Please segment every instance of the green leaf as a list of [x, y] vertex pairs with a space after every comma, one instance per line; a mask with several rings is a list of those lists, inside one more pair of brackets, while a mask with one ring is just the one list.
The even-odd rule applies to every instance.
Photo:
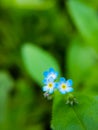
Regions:
[[92, 67], [93, 67], [95, 62], [94, 59], [94, 53], [93, 49], [87, 46], [85, 46], [81, 44], [83, 42], [78, 39], [76, 39], [72, 41], [70, 47], [69, 46], [69, 51], [67, 53], [67, 66], [70, 77], [74, 80], [74, 84], [76, 87], [79, 83], [80, 82], [82, 81], [83, 82], [88, 76], [90, 72]]
[[3, 126], [1, 124], [5, 122], [6, 118], [7, 112], [8, 98], [9, 92], [12, 88], [14, 83], [13, 80], [7, 72], [3, 71], [0, 72], [0, 130], [1, 129], [4, 129], [2, 128], [1, 127]]
[[33, 123], [33, 126], [31, 126], [25, 130], [43, 130], [44, 129], [43, 124], [37, 123], [39, 124], [34, 125]]
[[[23, 79], [18, 79], [16, 83], [15, 81], [15, 85], [17, 86], [17, 90], [18, 92], [14, 97], [13, 99], [10, 99], [10, 103], [8, 109], [7, 123], [9, 126], [9, 128], [7, 129], [12, 130], [19, 130], [23, 129], [25, 130], [24, 125], [28, 117], [29, 113], [28, 114], [29, 109], [28, 105], [29, 106], [34, 102], [35, 98], [35, 96], [30, 86], [30, 83], [27, 81]], [[32, 110], [34, 106], [32, 104]]]
[[1, 0], [1, 1], [4, 6], [10, 7], [14, 8], [12, 7], [17, 8], [18, 8], [21, 9], [19, 8], [26, 9], [39, 10], [46, 10], [52, 8], [50, 7], [54, 7], [54, 2], [41, 0]]
[[55, 95], [54, 103], [53, 106], [52, 123], [52, 129], [55, 130], [93, 130], [91, 129], [97, 130], [98, 128], [98, 109], [97, 111], [98, 107], [98, 96], [94, 97], [87, 96], [83, 95], [77, 95], [77, 99], [79, 103], [80, 104], [76, 104], [73, 106], [69, 106], [71, 105], [66, 104], [65, 100], [63, 96], [56, 94], [58, 95]]
[[84, 86], [86, 86], [85, 91], [85, 93], [89, 93], [95, 95], [97, 95], [98, 93], [98, 64], [96, 64], [91, 70], [88, 77], [87, 76], [87, 80], [84, 82]]
[[22, 55], [25, 66], [28, 72], [31, 76], [32, 78], [36, 80], [39, 84], [42, 84], [43, 76], [43, 72], [50, 68], [51, 67], [53, 67], [56, 71], [60, 72], [60, 69], [58, 64], [54, 57], [52, 55], [38, 47], [32, 44], [25, 44], [22, 48]]
[[87, 43], [92, 45], [94, 48], [98, 50], [98, 20], [96, 11], [92, 8], [78, 1], [74, 0], [69, 0], [68, 5], [68, 7], [70, 14], [71, 15], [75, 25], [76, 25], [76, 26], [78, 30], [82, 35], [87, 42]]

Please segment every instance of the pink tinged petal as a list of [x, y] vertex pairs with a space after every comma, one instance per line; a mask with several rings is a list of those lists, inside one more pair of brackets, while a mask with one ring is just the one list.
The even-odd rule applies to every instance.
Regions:
[[44, 93], [46, 91], [48, 91], [48, 86], [44, 86], [43, 89]]
[[71, 87], [67, 87], [66, 90], [66, 92], [72, 92], [74, 89]]

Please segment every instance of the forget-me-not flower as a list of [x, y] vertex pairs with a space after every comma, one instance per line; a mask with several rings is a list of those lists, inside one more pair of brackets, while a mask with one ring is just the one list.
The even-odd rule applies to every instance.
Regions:
[[51, 76], [48, 80], [46, 78], [44, 81], [45, 86], [43, 87], [43, 91], [48, 93], [51, 94], [54, 92], [55, 84], [54, 80]]
[[61, 77], [60, 80], [59, 84], [58, 82], [58, 87], [59, 91], [63, 94], [65, 94], [69, 92], [72, 92], [73, 90], [73, 88], [71, 87], [73, 83], [71, 79], [70, 79], [66, 81], [65, 78]]
[[52, 68], [50, 68], [49, 71], [45, 71], [43, 74], [45, 78], [45, 80], [47, 80], [48, 81], [51, 77], [54, 81], [57, 77], [58, 75], [58, 72], [57, 72]]

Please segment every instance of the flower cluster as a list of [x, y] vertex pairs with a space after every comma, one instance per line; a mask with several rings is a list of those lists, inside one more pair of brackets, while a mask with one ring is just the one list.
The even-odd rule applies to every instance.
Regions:
[[52, 68], [48, 69], [50, 70], [44, 72], [43, 74], [44, 76], [44, 80], [43, 81], [44, 85], [43, 90], [45, 93], [46, 94], [48, 95], [53, 93], [56, 89], [60, 91], [59, 92], [62, 94], [65, 94], [69, 92], [72, 92], [73, 90], [72, 85], [73, 83], [71, 79], [67, 80], [63, 77], [61, 77], [59, 82], [54, 81], [56, 80], [58, 76], [58, 72], [57, 72]]

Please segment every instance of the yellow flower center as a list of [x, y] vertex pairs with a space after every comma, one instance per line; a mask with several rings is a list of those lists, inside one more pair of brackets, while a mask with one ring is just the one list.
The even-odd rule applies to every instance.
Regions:
[[67, 88], [66, 84], [62, 84], [62, 89], [66, 89]]
[[48, 85], [49, 88], [52, 88], [53, 86], [52, 82], [51, 84], [50, 82]]

